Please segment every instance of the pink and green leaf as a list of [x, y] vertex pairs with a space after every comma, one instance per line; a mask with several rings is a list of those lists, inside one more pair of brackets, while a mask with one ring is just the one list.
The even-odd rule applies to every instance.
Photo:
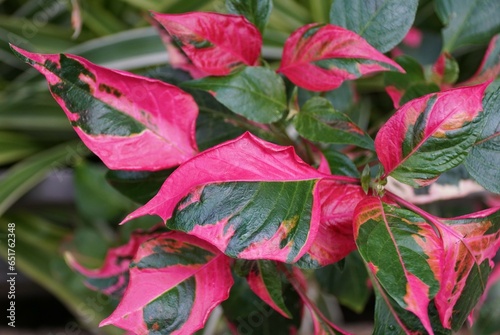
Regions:
[[283, 290], [281, 276], [274, 261], [258, 260], [253, 263], [247, 276], [247, 279], [249, 286], [253, 292], [276, 311], [287, 318], [291, 318], [292, 316], [285, 303], [283, 296]]
[[153, 13], [153, 17], [163, 26], [180, 46], [184, 52], [198, 69], [211, 75], [223, 76], [231, 73], [234, 69], [246, 65], [250, 66], [257, 65], [262, 44], [262, 37], [257, 28], [248, 21], [245, 17], [236, 15], [201, 12], [194, 12], [181, 14], [167, 14]]
[[[441, 87], [442, 91], [451, 88], [453, 84], [457, 81], [459, 73], [459, 67], [457, 62], [450, 53], [443, 52], [438, 58], [432, 67], [432, 80]], [[485, 81], [481, 81], [476, 83], [477, 84], [483, 83]], [[467, 86], [471, 86], [474, 84], [466, 85]]]
[[442, 286], [435, 298], [436, 306], [443, 324], [447, 328], [451, 328], [456, 331], [460, 328], [486, 288], [487, 279], [494, 265], [493, 259], [500, 248], [500, 208], [494, 208], [465, 216], [449, 219], [436, 219], [432, 221], [439, 231], [443, 245], [443, 257], [446, 261], [442, 264], [441, 277]]
[[357, 34], [344, 28], [329, 24], [324, 25], [313, 23], [297, 29], [285, 42], [282, 61], [278, 72], [282, 73], [298, 86], [313, 91], [325, 91], [332, 90], [338, 87], [346, 80], [352, 80], [371, 73], [383, 71], [404, 71], [399, 65], [378, 51]]
[[342, 183], [337, 181], [329, 180], [324, 180], [318, 186], [321, 205], [321, 216], [319, 228], [317, 236], [309, 249], [295, 265], [304, 268], [317, 268], [338, 262], [351, 252], [357, 248], [353, 236], [353, 218], [354, 210], [359, 202], [366, 196], [360, 185]]
[[101, 326], [112, 324], [139, 335], [144, 335], [153, 333], [168, 334], [191, 334], [203, 327], [211, 311], [224, 300], [228, 297], [233, 281], [230, 269], [229, 258], [221, 253], [211, 245], [195, 237], [178, 232], [170, 232], [161, 234], [141, 245], [130, 267], [130, 281], [124, 296], [119, 305], [111, 315], [101, 322]]
[[31, 53], [16, 47], [12, 46], [18, 56], [43, 74], [46, 78], [53, 96], [63, 109], [75, 130], [87, 147], [97, 155], [111, 169], [134, 170], [160, 170], [178, 165], [196, 154], [195, 125], [198, 114], [198, 108], [191, 96], [174, 86], [158, 81], [120, 71], [111, 70], [95, 65], [80, 57], [72, 55], [41, 54]]
[[433, 327], [428, 312], [430, 303], [439, 291], [440, 285], [440, 273], [442, 246], [432, 227], [424, 219], [410, 211], [386, 204], [376, 197], [367, 197], [359, 203], [355, 210], [354, 219], [354, 236], [359, 251], [374, 279], [390, 298], [392, 307], [408, 311], [420, 320], [420, 324], [429, 334], [433, 334]]
[[478, 69], [474, 75], [469, 79], [459, 84], [461, 86], [469, 86], [478, 84], [496, 79], [500, 74], [500, 34], [496, 34], [491, 40], [489, 44], [483, 59]]
[[144, 215], [157, 215], [166, 220], [169, 228], [183, 231], [209, 241], [230, 256], [248, 259], [271, 259], [290, 262], [295, 261], [303, 255], [310, 246], [318, 230], [320, 215], [320, 204], [317, 185], [320, 180], [328, 176], [311, 167], [298, 158], [292, 147], [284, 147], [269, 143], [247, 133], [236, 139], [225, 143], [205, 151], [179, 167], [166, 181], [156, 196], [144, 206], [128, 216], [127, 220]]
[[134, 232], [131, 236], [129, 242], [126, 244], [109, 250], [105, 258], [102, 266], [98, 269], [89, 269], [81, 265], [71, 253], [66, 253], [65, 257], [70, 267], [85, 276], [85, 285], [94, 290], [99, 291], [107, 295], [119, 298], [123, 296], [124, 291], [128, 284], [129, 278], [129, 266], [141, 244], [149, 239], [153, 238], [155, 234], [140, 232]]
[[427, 95], [409, 102], [400, 108], [386, 123], [379, 131], [375, 140], [375, 148], [378, 156], [385, 170], [385, 176], [389, 175], [403, 182], [415, 187], [424, 186], [430, 184], [442, 173], [460, 164], [474, 144], [481, 130], [480, 126], [483, 114], [482, 99], [488, 83], [477, 86], [454, 89], [448, 91]]

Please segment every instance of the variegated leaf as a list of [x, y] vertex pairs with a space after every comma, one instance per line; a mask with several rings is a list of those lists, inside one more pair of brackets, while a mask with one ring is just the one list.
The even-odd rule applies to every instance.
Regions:
[[356, 208], [354, 216], [354, 235], [358, 249], [374, 279], [381, 288], [390, 298], [389, 306], [395, 309], [401, 309], [409, 312], [420, 321], [415, 325], [408, 317], [400, 321], [411, 331], [424, 330], [433, 335], [433, 326], [428, 312], [430, 304], [440, 289], [440, 275], [442, 248], [441, 242], [435, 233], [432, 226], [419, 216], [408, 210], [385, 204], [377, 197], [368, 197], [361, 201]]
[[482, 98], [488, 83], [476, 86], [454, 89], [448, 91], [427, 95], [409, 102], [400, 108], [386, 123], [379, 131], [375, 140], [375, 148], [380, 161], [385, 169], [385, 177], [389, 175], [403, 182], [415, 187], [424, 186], [431, 183], [442, 173], [462, 163], [474, 143], [481, 130], [482, 110]]
[[170, 232], [161, 234], [141, 245], [133, 261], [130, 265], [130, 281], [124, 296], [119, 305], [111, 315], [101, 322], [101, 326], [112, 324], [139, 335], [154, 334], [191, 334], [203, 327], [211, 311], [220, 303], [228, 297], [233, 281], [229, 264], [229, 258], [207, 243], [195, 237], [178, 232]]
[[75, 130], [87, 147], [95, 153], [111, 169], [134, 170], [160, 170], [178, 165], [196, 154], [195, 124], [198, 113], [198, 107], [190, 95], [172, 85], [121, 71], [115, 71], [95, 65], [80, 57], [72, 55], [48, 55], [32, 53], [13, 46], [18, 56], [42, 73], [46, 78], [53, 96], [65, 112]]
[[485, 289], [488, 277], [494, 265], [493, 259], [500, 248], [500, 207], [487, 210], [464, 216], [451, 219], [437, 219], [432, 221], [439, 231], [443, 245], [443, 261], [441, 269], [441, 288], [435, 298], [436, 305], [442, 323], [445, 327], [458, 331], [481, 296]]
[[477, 71], [471, 78], [466, 81], [459, 84], [459, 86], [469, 86], [479, 84], [488, 81], [496, 79], [500, 74], [500, 34], [496, 34], [491, 40], [489, 44], [483, 59]]
[[121, 298], [128, 284], [129, 278], [129, 274], [128, 270], [130, 264], [141, 244], [149, 239], [153, 238], [156, 234], [141, 232], [134, 232], [131, 236], [129, 242], [126, 244], [109, 250], [105, 258], [102, 266], [98, 269], [89, 269], [81, 265], [71, 253], [66, 252], [65, 257], [70, 267], [86, 277], [85, 281], [85, 285], [94, 290], [99, 291], [107, 295], [117, 298]]
[[166, 220], [169, 228], [186, 232], [211, 242], [229, 256], [247, 259], [269, 259], [287, 262], [295, 262], [309, 249], [318, 231], [320, 218], [320, 202], [318, 185], [327, 180], [352, 181], [357, 179], [347, 177], [326, 175], [308, 165], [298, 158], [292, 148], [275, 145], [255, 137], [248, 132], [238, 138], [207, 150], [179, 167], [166, 181], [157, 195], [151, 201], [128, 216], [126, 220], [145, 215], [157, 215]]
[[314, 91], [327, 91], [339, 87], [343, 81], [354, 79], [374, 72], [385, 71], [404, 71], [399, 65], [379, 52], [361, 37], [355, 33], [344, 28], [329, 24], [324, 25], [312, 23], [298, 29], [291, 35], [285, 43], [282, 61], [278, 72], [282, 73], [298, 86]]
[[259, 30], [244, 17], [235, 15], [203, 12], [193, 12], [181, 14], [167, 14], [153, 13], [153, 17], [163, 26], [180, 46], [198, 69], [212, 75], [227, 75], [238, 67], [246, 65], [252, 66], [257, 64], [262, 44], [262, 38]]
[[353, 225], [352, 223], [354, 210], [357, 204], [366, 196], [361, 186], [325, 180], [318, 185], [321, 204], [321, 216], [319, 228], [317, 236], [313, 243], [305, 255], [295, 264], [302, 268], [317, 268], [338, 262], [356, 248], [353, 235]]

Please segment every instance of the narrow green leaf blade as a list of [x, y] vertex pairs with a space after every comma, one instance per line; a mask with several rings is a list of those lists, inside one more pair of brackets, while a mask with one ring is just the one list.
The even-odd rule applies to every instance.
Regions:
[[401, 42], [410, 28], [415, 18], [418, 4], [417, 0], [402, 1], [396, 0], [335, 0], [330, 11], [330, 23], [341, 26], [357, 33], [378, 50], [384, 53], [388, 51]]
[[214, 93], [216, 99], [232, 111], [253, 121], [264, 123], [271, 123], [279, 120], [282, 116], [283, 112], [286, 108], [286, 99], [285, 86], [282, 78], [270, 69], [259, 67], [246, 67], [241, 71], [225, 77], [208, 77], [193, 81], [182, 83], [183, 87], [198, 89], [209, 91]]
[[355, 124], [344, 114], [336, 111], [327, 99], [319, 97], [314, 97], [306, 102], [294, 119], [294, 124], [299, 134], [310, 140], [328, 143], [349, 144], [356, 145], [369, 150], [374, 150], [374, 146], [373, 141], [368, 134], [367, 134]]

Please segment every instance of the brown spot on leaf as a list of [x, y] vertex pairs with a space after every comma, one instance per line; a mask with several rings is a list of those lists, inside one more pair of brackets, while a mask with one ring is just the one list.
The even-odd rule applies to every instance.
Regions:
[[100, 83], [98, 87], [99, 90], [106, 93], [111, 94], [118, 98], [122, 96], [122, 93], [117, 89], [108, 85], [101, 83]]

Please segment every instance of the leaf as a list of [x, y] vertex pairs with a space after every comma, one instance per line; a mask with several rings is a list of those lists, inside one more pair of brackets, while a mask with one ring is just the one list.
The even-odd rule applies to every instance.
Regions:
[[399, 108], [400, 106], [413, 99], [418, 98], [426, 94], [440, 91], [439, 86], [433, 83], [427, 83], [422, 66], [418, 61], [411, 57], [406, 55], [396, 57], [396, 62], [403, 67], [406, 73], [390, 72], [384, 73], [384, 80], [385, 90], [392, 100], [395, 108]]
[[183, 231], [208, 241], [230, 256], [247, 259], [267, 259], [288, 262], [294, 262], [308, 250], [316, 235], [320, 218], [319, 185], [324, 178], [350, 181], [352, 178], [326, 175], [308, 165], [298, 158], [292, 148], [275, 145], [255, 137], [248, 132], [237, 139], [207, 150], [179, 167], [166, 181], [157, 195], [151, 201], [128, 216], [125, 221], [144, 215], [158, 215], [164, 220], [170, 219], [167, 224], [169, 228]]
[[89, 152], [85, 149], [81, 143], [72, 142], [68, 142], [40, 152], [19, 162], [8, 169], [0, 178], [0, 217], [22, 196], [43, 180], [51, 172], [57, 175], [58, 169], [70, 163], [75, 159], [82, 156], [86, 156]]
[[101, 322], [100, 326], [111, 324], [138, 334], [148, 334], [152, 332], [164, 334], [174, 333], [183, 334], [191, 334], [202, 328], [210, 313], [220, 302], [228, 298], [230, 289], [233, 283], [229, 265], [229, 259], [207, 243], [194, 237], [177, 232], [168, 232], [151, 239], [140, 246], [130, 266], [130, 281], [123, 298], [114, 312], [107, 318]]
[[146, 241], [154, 237], [153, 234], [137, 231], [130, 236], [130, 240], [124, 245], [114, 248], [109, 249], [103, 262], [102, 266], [98, 269], [89, 269], [80, 264], [72, 253], [68, 252], [65, 253], [65, 258], [70, 267], [86, 277], [84, 282], [86, 286], [91, 289], [116, 298], [121, 299], [129, 281], [129, 266], [141, 244]]
[[195, 155], [197, 151], [195, 140], [195, 125], [198, 109], [193, 99], [186, 93], [174, 86], [121, 71], [115, 71], [95, 65], [80, 57], [71, 55], [50, 55], [34, 54], [12, 46], [18, 56], [45, 75], [54, 98], [62, 107], [75, 130], [87, 147], [103, 160], [109, 169], [144, 170], [159, 170], [175, 166]]
[[365, 194], [360, 186], [325, 180], [318, 184], [319, 196], [321, 203], [321, 216], [318, 233], [316, 238], [307, 252], [295, 265], [304, 268], [317, 268], [338, 262], [345, 257], [356, 248], [353, 235], [353, 229], [352, 220], [355, 206], [365, 197]]
[[500, 22], [496, 13], [500, 10], [500, 3], [495, 0], [475, 0], [471, 1], [467, 0], [437, 0], [435, 3], [436, 12], [442, 23], [446, 26], [442, 31], [444, 42], [443, 51], [452, 52], [462, 47], [480, 44], [486, 44], [496, 33], [500, 32]]
[[229, 298], [221, 304], [223, 309], [224, 315], [229, 324], [229, 328], [236, 334], [255, 335], [269, 334], [278, 335], [289, 335], [300, 328], [303, 310], [303, 306], [302, 302], [292, 286], [285, 280], [282, 281], [283, 294], [283, 300], [288, 310], [291, 312], [292, 318], [285, 317], [272, 308], [255, 294], [248, 285], [247, 281], [237, 276], [233, 276], [235, 282], [231, 290]]
[[418, 5], [418, 1], [414, 0], [402, 2], [397, 0], [371, 0], [367, 1], [357, 0], [335, 0], [330, 10], [330, 23], [346, 28], [357, 33], [378, 50], [383, 53], [388, 51], [401, 42], [409, 30], [415, 18]]
[[[457, 81], [459, 74], [459, 66], [456, 60], [450, 54], [445, 52], [446, 53], [442, 53], [434, 64], [432, 68], [432, 76], [433, 81], [439, 85], [443, 90], [448, 89]], [[485, 81], [476, 83], [479, 84]]]
[[491, 335], [495, 335], [500, 328], [500, 311], [497, 307], [497, 304], [500, 298], [500, 268], [498, 262], [488, 280], [487, 286], [480, 303], [476, 306], [473, 325], [473, 334]]
[[485, 115], [482, 132], [479, 135], [474, 145], [465, 160], [465, 166], [467, 170], [475, 180], [485, 188], [494, 193], [500, 193], [500, 115], [498, 112], [500, 108], [500, 81], [491, 86], [492, 90], [488, 92], [483, 100], [484, 111]]
[[385, 71], [404, 71], [399, 65], [382, 54], [370, 45], [361, 37], [355, 33], [340, 27], [329, 24], [324, 25], [312, 23], [297, 29], [285, 42], [282, 61], [278, 72], [282, 73], [296, 85], [303, 88], [314, 91], [327, 91], [339, 87], [343, 81], [355, 79], [374, 72]]
[[363, 131], [344, 114], [336, 111], [327, 99], [319, 97], [313, 97], [304, 104], [299, 112], [294, 119], [294, 124], [299, 134], [310, 140], [328, 143], [349, 144], [353, 144], [369, 150], [374, 150], [373, 141], [368, 134]]
[[442, 286], [435, 298], [437, 309], [444, 327], [458, 331], [478, 301], [484, 291], [488, 277], [493, 267], [493, 259], [500, 248], [500, 208], [497, 207], [468, 215], [450, 219], [443, 219], [439, 218], [433, 221], [437, 228], [443, 241], [443, 259], [447, 259], [442, 265], [441, 282], [447, 284]]
[[105, 177], [107, 182], [115, 189], [125, 196], [134, 201], [143, 205], [156, 195], [168, 176], [175, 170], [173, 169], [169, 169], [154, 172], [142, 171], [109, 170]]
[[326, 160], [328, 161], [331, 173], [335, 175], [350, 176], [350, 177], [359, 178], [360, 174], [352, 160], [346, 155], [336, 150], [332, 147], [325, 149], [322, 151]]
[[371, 291], [368, 285], [368, 275], [363, 262], [358, 252], [353, 251], [345, 258], [342, 266], [338, 262], [316, 270], [315, 272], [316, 278], [322, 290], [327, 293], [334, 295], [342, 305], [346, 306], [358, 313], [363, 312], [371, 294]]
[[488, 83], [472, 87], [452, 89], [448, 91], [432, 94], [410, 101], [400, 108], [385, 124], [379, 131], [375, 140], [375, 148], [380, 161], [385, 169], [385, 177], [389, 175], [403, 182], [415, 187], [424, 186], [430, 184], [442, 173], [460, 164], [464, 159], [474, 143], [481, 130], [479, 126], [483, 115], [481, 101]]
[[379, 199], [375, 197], [367, 197], [359, 203], [355, 210], [354, 219], [354, 236], [358, 249], [374, 279], [392, 300], [391, 307], [409, 311], [420, 320], [420, 325], [411, 325], [405, 320], [401, 320], [410, 331], [422, 327], [430, 334], [434, 334], [428, 311], [431, 300], [437, 295], [440, 288], [440, 258], [442, 246], [431, 225], [427, 223], [424, 219], [410, 211], [385, 204]]
[[273, 6], [273, 2], [270, 0], [226, 0], [226, 7], [229, 13], [238, 15], [243, 15], [252, 23], [258, 28], [262, 34], [271, 14]]
[[257, 28], [250, 23], [247, 19], [241, 16], [225, 14], [200, 12], [179, 14], [167, 14], [153, 13], [153, 17], [166, 29], [197, 68], [211, 75], [223, 76], [228, 74], [238, 67], [246, 65], [252, 66], [257, 65], [262, 45], [262, 38]]
[[491, 40], [489, 44], [483, 59], [477, 71], [471, 78], [464, 82], [459, 84], [461, 86], [469, 86], [482, 83], [488, 81], [496, 79], [500, 74], [500, 34], [496, 34]]
[[290, 318], [292, 317], [291, 313], [286, 306], [283, 296], [283, 290], [281, 276], [274, 261], [258, 260], [253, 263], [247, 276], [248, 284], [252, 291], [276, 311], [286, 318]]
[[208, 77], [201, 79], [184, 83], [183, 87], [208, 91], [213, 93], [216, 99], [225, 106], [235, 113], [243, 116], [253, 121], [264, 123], [271, 123], [279, 120], [287, 106], [286, 101], [285, 85], [281, 77], [269, 69], [261, 67], [247, 67], [242, 70], [230, 75], [223, 77]]

